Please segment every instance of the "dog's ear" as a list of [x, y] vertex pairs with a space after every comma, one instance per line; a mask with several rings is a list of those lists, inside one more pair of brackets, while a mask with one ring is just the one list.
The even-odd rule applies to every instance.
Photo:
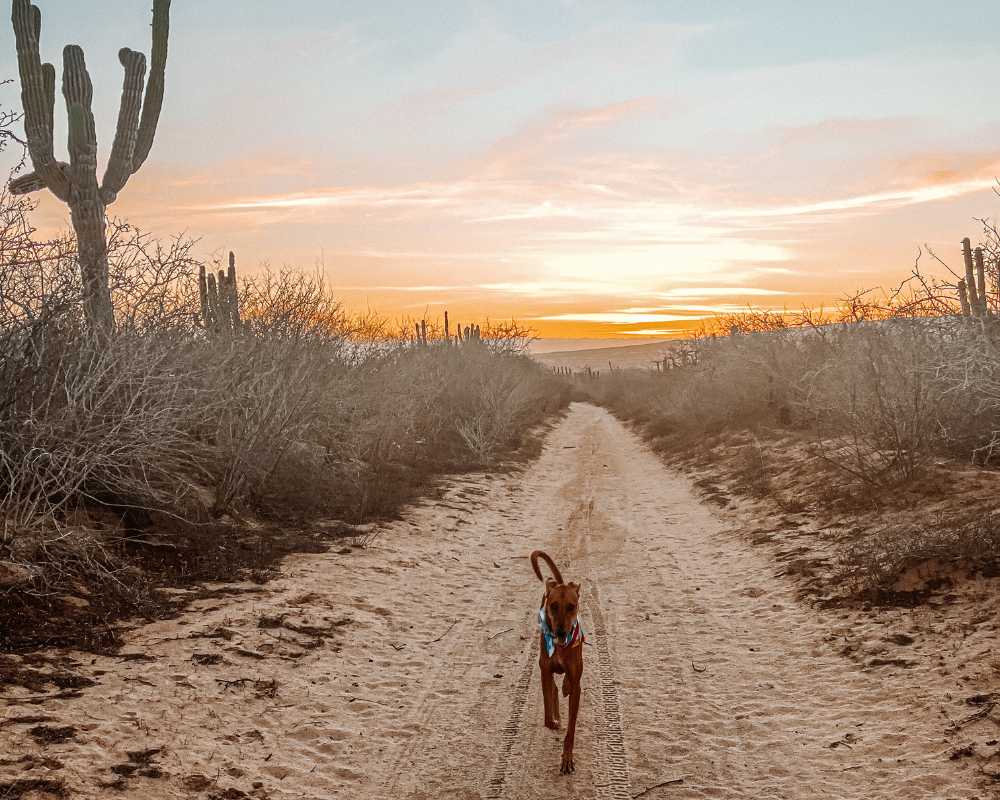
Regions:
[[559, 585], [555, 579], [550, 576], [546, 581], [546, 591], [550, 590]]
[[567, 585], [576, 591], [578, 598], [579, 596], [580, 584], [575, 582], [571, 582]]

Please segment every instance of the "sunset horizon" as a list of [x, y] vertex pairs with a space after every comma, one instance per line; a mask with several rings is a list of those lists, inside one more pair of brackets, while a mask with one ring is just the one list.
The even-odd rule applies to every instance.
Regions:
[[[255, 0], [234, 20], [221, 10], [179, 6], [172, 21], [171, 68], [153, 159], [132, 180], [111, 214], [160, 237], [186, 233], [204, 258], [234, 250], [244, 275], [284, 266], [319, 272], [352, 312], [373, 311], [390, 319], [441, 318], [445, 309], [458, 321], [518, 319], [546, 340], [645, 342], [691, 335], [716, 316], [755, 307], [778, 312], [830, 307], [851, 291], [899, 284], [925, 245], [955, 267], [959, 240], [978, 233], [977, 218], [996, 215], [1000, 113], [979, 101], [1000, 69], [1000, 57], [979, 24], [984, 4], [911, 7], [903, 23], [891, 7], [818, 12], [778, 2], [748, 14], [729, 2], [681, 12], [636, 2], [603, 9], [588, 3], [561, 2], [541, 8], [440, 5], [437, 15], [404, 7], [378, 14], [312, 2], [292, 19], [264, 0]], [[120, 89], [119, 44], [142, 47], [148, 35], [145, 3], [117, 0], [103, 4], [118, 23], [105, 29], [69, 3], [52, 3], [41, 36], [42, 57], [58, 63], [63, 43], [82, 44], [94, 81], [100, 157], [107, 158]], [[70, 228], [65, 206], [46, 192], [32, 218], [43, 234]], [[3, 33], [3, 75], [18, 75], [10, 29]], [[66, 147], [61, 108], [55, 134], [57, 158]], [[6, 107], [19, 107], [17, 84], [2, 94]], [[945, 274], [926, 255], [920, 265], [933, 274]]]

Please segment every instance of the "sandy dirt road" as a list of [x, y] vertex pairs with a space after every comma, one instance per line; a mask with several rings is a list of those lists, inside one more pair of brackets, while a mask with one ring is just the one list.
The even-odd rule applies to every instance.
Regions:
[[[74, 797], [106, 797], [100, 782], [114, 782], [123, 797], [446, 798], [650, 798], [982, 798], [970, 770], [949, 759], [934, 679], [912, 670], [864, 669], [835, 653], [831, 619], [801, 604], [765, 553], [733, 535], [725, 518], [699, 500], [687, 479], [669, 470], [630, 432], [603, 410], [578, 403], [548, 436], [541, 458], [520, 473], [457, 480], [440, 500], [417, 506], [365, 548], [286, 560], [283, 577], [255, 593], [206, 602], [180, 619], [143, 627], [134, 633], [125, 652], [146, 654], [148, 662], [78, 656], [83, 670], [98, 682], [80, 698], [30, 707], [77, 732], [66, 742], [41, 746], [14, 720], [26, 707], [8, 695], [0, 724], [0, 779], [9, 778], [18, 757], [51, 758]], [[535, 620], [541, 591], [525, 556], [537, 546], [552, 554], [568, 579], [582, 581], [586, 664], [574, 776], [558, 775], [562, 735], [543, 728]]]

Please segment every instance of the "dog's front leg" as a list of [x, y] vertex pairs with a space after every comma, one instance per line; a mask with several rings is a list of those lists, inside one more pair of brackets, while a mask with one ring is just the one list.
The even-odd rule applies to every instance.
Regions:
[[541, 682], [543, 694], [544, 716], [544, 723], [546, 727], [555, 730], [560, 727], [560, 716], [559, 711], [557, 689], [548, 659], [540, 659]]
[[573, 755], [575, 732], [581, 696], [581, 678], [579, 674], [568, 673], [564, 679], [565, 682], [569, 682], [569, 712], [567, 730], [565, 738], [560, 771], [562, 775], [574, 772], [575, 768]]

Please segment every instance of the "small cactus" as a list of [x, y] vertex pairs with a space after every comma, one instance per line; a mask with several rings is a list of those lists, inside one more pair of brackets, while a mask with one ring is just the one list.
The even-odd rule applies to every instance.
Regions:
[[219, 270], [217, 274], [207, 273], [203, 264], [199, 269], [199, 293], [201, 304], [201, 324], [204, 329], [213, 335], [236, 335], [242, 330], [242, 324], [235, 258], [234, 252], [230, 252], [228, 271]]
[[426, 320], [422, 320], [414, 323], [414, 341], [417, 346], [422, 346], [426, 347], [428, 342], [427, 335], [427, 327]]
[[468, 344], [476, 342], [481, 342], [482, 338], [481, 325], [475, 324], [463, 326], [457, 323], [456, 328], [456, 342], [460, 344]]

